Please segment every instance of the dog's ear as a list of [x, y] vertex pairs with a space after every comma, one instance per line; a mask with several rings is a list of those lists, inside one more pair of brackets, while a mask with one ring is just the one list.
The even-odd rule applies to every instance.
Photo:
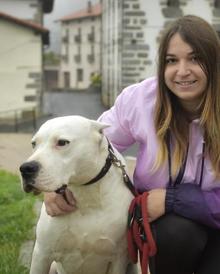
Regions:
[[101, 133], [103, 133], [103, 130], [108, 127], [110, 126], [110, 125], [100, 122], [96, 121], [92, 121], [92, 127], [96, 130]]
[[103, 144], [103, 140], [105, 140], [103, 132], [104, 129], [110, 126], [111, 125], [107, 125], [107, 124], [92, 120], [92, 126], [91, 124], [95, 137], [96, 135], [97, 140], [96, 138], [98, 145], [99, 143], [99, 148], [102, 148], [104, 143]]

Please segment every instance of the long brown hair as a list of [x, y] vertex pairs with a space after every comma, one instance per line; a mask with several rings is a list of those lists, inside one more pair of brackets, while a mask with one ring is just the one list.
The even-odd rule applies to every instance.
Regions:
[[207, 92], [204, 93], [200, 106], [200, 124], [203, 128], [206, 151], [210, 158], [216, 176], [220, 177], [220, 41], [216, 32], [208, 22], [198, 16], [188, 15], [180, 18], [173, 22], [164, 33], [161, 39], [158, 54], [158, 88], [159, 90], [156, 102], [155, 123], [156, 132], [159, 143], [159, 151], [155, 166], [157, 169], [167, 158], [167, 153], [166, 138], [168, 129], [175, 141], [175, 145], [172, 160], [172, 175], [176, 174], [182, 164], [187, 151], [189, 124], [176, 96], [169, 90], [165, 83], [164, 73], [166, 66], [166, 55], [169, 42], [173, 35], [178, 33], [185, 42], [188, 43], [199, 58], [199, 63], [207, 78]]

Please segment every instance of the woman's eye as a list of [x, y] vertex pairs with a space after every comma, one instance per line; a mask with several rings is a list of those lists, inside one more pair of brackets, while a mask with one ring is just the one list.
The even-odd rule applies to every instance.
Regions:
[[70, 141], [63, 139], [61, 139], [57, 141], [57, 146], [64, 146], [70, 143]]
[[198, 58], [199, 57], [195, 56], [191, 58], [192, 62], [197, 63], [198, 62]]
[[166, 61], [167, 64], [172, 64], [176, 62], [176, 59], [174, 58], [167, 58]]
[[31, 143], [33, 150], [36, 146], [36, 142], [34, 141], [32, 142]]

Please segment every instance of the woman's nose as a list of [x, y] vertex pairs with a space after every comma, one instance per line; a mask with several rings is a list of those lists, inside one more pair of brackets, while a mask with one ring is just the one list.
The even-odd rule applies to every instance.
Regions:
[[190, 68], [188, 63], [184, 61], [180, 62], [179, 63], [177, 69], [177, 74], [181, 76], [184, 76], [190, 74]]

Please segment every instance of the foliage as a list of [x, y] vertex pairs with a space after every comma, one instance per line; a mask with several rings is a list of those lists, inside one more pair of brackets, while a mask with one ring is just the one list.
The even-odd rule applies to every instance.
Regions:
[[51, 51], [49, 52], [45, 52], [44, 55], [44, 63], [47, 65], [58, 65], [60, 61], [60, 60], [59, 56], [55, 53]]
[[101, 75], [99, 74], [93, 74], [91, 77], [91, 82], [92, 86], [100, 87], [101, 85]]
[[5, 274], [25, 274], [29, 272], [25, 267], [20, 265], [18, 261], [20, 248], [23, 243], [33, 237], [33, 233], [31, 230], [36, 220], [35, 215], [33, 210], [33, 206], [36, 199], [31, 195], [27, 195], [21, 190], [20, 181], [18, 177], [7, 172], [0, 170], [0, 212], [1, 210], [0, 219], [0, 273]]

